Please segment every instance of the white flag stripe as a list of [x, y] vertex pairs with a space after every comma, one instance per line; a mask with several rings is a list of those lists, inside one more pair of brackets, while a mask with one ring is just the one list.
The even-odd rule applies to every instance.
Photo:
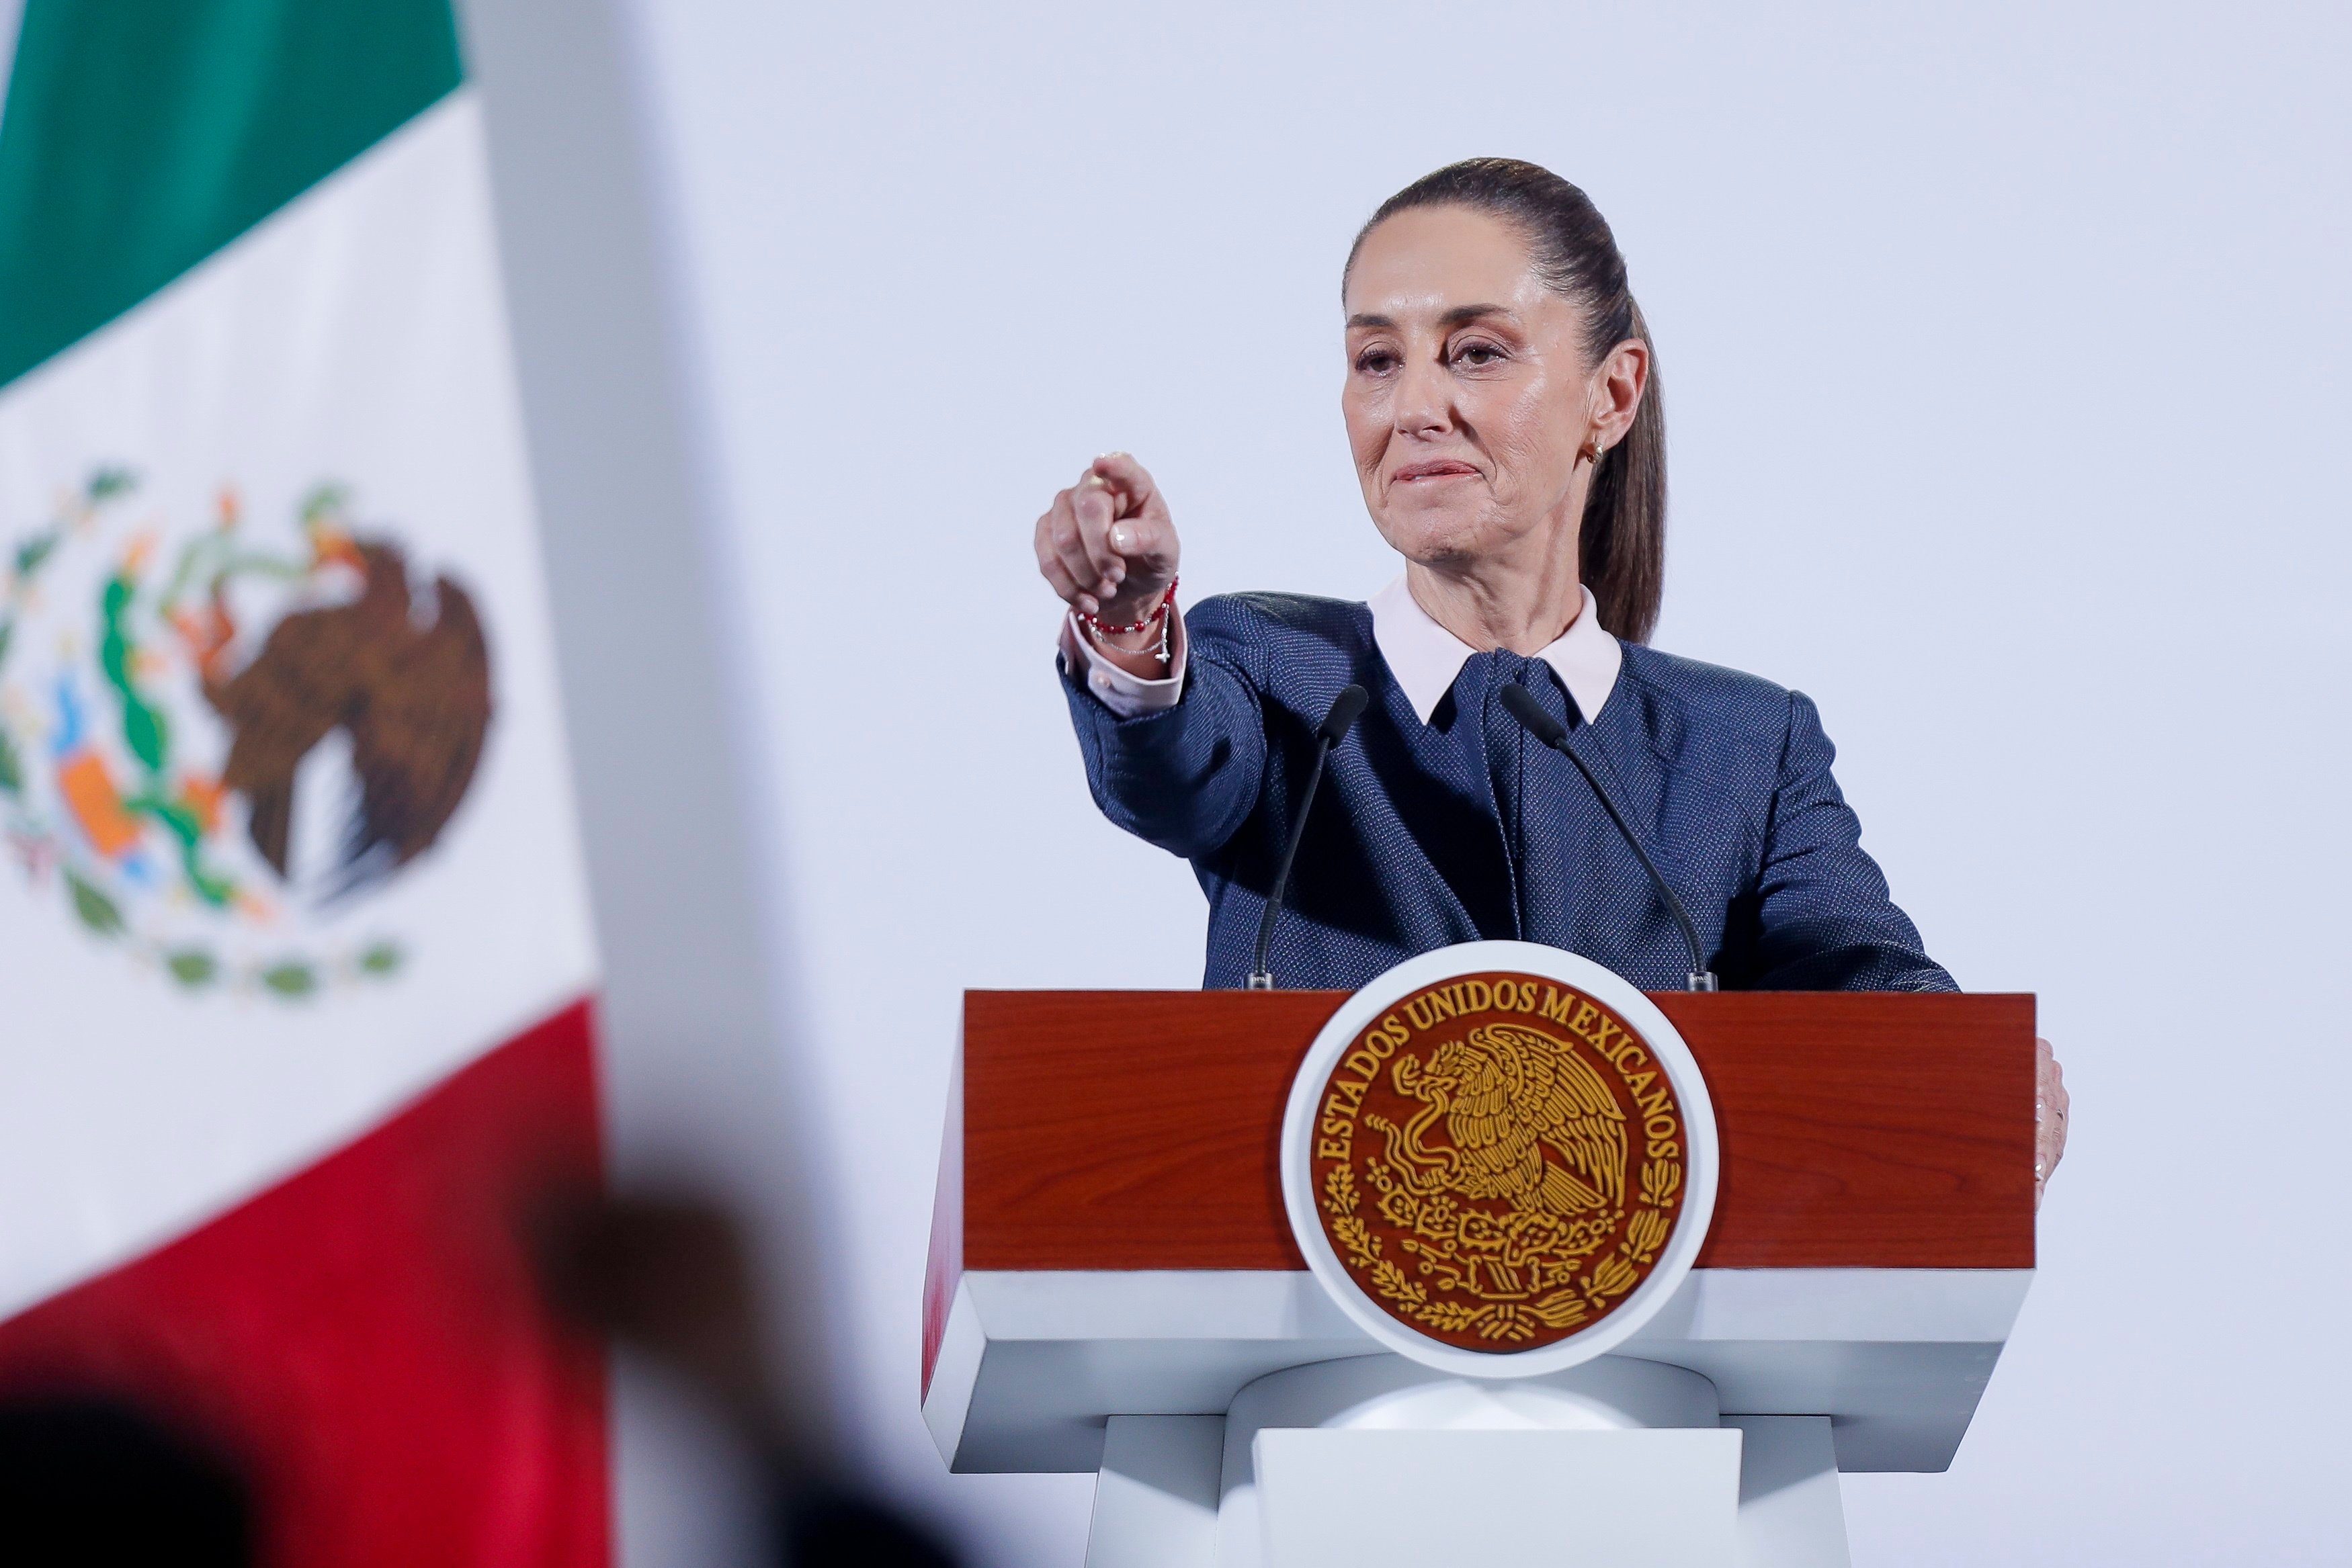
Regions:
[[5, 98], [22, 20], [23, 0], [0, 0], [0, 124], [5, 124], [6, 110]]
[[[0, 1197], [13, 1217], [0, 1242], [0, 1314], [153, 1246], [337, 1146], [461, 1063], [591, 989], [595, 964], [561, 727], [556, 670], [490, 218], [480, 116], [468, 89], [444, 102], [156, 297], [0, 394], [0, 546], [26, 537], [98, 466], [120, 464], [140, 476], [128, 507], [140, 528], [178, 538], [211, 522], [223, 486], [236, 487], [248, 532], [289, 539], [302, 497], [327, 480], [350, 486], [352, 517], [397, 538], [418, 581], [446, 571], [477, 603], [490, 648], [493, 716], [472, 785], [432, 849], [366, 895], [318, 909], [288, 897], [285, 940], [330, 946], [390, 931], [405, 955], [396, 977], [293, 1000], [245, 988], [188, 988], [78, 924], [56, 881], [0, 859]], [[181, 721], [193, 735], [211, 717], [194, 702]]]

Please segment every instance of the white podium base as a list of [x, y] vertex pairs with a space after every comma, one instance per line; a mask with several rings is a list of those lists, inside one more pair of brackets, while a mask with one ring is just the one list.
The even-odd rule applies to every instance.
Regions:
[[1720, 1568], [1737, 1562], [1736, 1513], [1741, 1435], [1734, 1430], [1506, 1431], [1290, 1430], [1262, 1431], [1256, 1441], [1264, 1568], [1423, 1568], [1432, 1563], [1486, 1562], [1600, 1568]]
[[1448, 1377], [1391, 1355], [1372, 1355], [1286, 1369], [1244, 1387], [1226, 1416], [1112, 1416], [1108, 1424], [1087, 1568], [1321, 1568], [1331, 1563], [1412, 1565], [1500, 1552], [1529, 1563], [1683, 1568], [1847, 1568], [1846, 1541], [1826, 1416], [1718, 1416], [1713, 1384], [1685, 1369], [1613, 1356], [1549, 1377], [1501, 1384]]

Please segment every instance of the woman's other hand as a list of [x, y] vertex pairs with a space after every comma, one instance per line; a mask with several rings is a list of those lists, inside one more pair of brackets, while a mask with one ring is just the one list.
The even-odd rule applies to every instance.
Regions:
[[1097, 458], [1072, 486], [1059, 493], [1035, 526], [1034, 546], [1041, 573], [1062, 600], [1082, 614], [1096, 615], [1108, 626], [1130, 624], [1149, 617], [1177, 574], [1181, 548], [1165, 503], [1150, 474], [1128, 454], [1113, 453]]
[[2036, 1039], [2037, 1072], [2035, 1176], [2036, 1205], [2038, 1208], [2047, 1181], [2061, 1162], [2066, 1142], [2070, 1098], [2063, 1083], [2063, 1071], [2047, 1040]]

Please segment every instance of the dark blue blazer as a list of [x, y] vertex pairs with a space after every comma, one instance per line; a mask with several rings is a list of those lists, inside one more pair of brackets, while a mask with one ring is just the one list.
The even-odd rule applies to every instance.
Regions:
[[1573, 764], [1542, 746], [1496, 700], [1504, 683], [1522, 684], [1573, 727], [1570, 742], [1608, 784], [1692, 916], [1726, 988], [1954, 990], [1859, 842], [1859, 823], [1831, 775], [1833, 751], [1809, 698], [1748, 675], [1625, 643], [1620, 678], [1595, 722], [1583, 725], [1549, 665], [1504, 651], [1473, 656], [1424, 726], [1379, 653], [1366, 603], [1256, 592], [1206, 600], [1186, 613], [1190, 649], [1186, 690], [1175, 707], [1128, 720], [1115, 716], [1065, 670], [1063, 679], [1094, 798], [1114, 823], [1191, 862], [1210, 902], [1205, 983], [1214, 988], [1244, 985], [1266, 893], [1312, 764], [1315, 728], [1345, 685], [1362, 684], [1372, 702], [1332, 757], [1298, 854], [1269, 966], [1282, 987], [1354, 988], [1411, 955], [1481, 937], [1530, 940], [1580, 953], [1648, 989], [1682, 989], [1689, 960], [1677, 926]]

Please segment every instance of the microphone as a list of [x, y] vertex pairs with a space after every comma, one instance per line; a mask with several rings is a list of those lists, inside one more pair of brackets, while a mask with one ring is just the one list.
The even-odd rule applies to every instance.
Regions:
[[1271, 990], [1275, 981], [1268, 966], [1270, 945], [1289, 876], [1330, 750], [1341, 740], [1370, 702], [1366, 688], [1351, 683], [1338, 695], [1317, 730], [1318, 747], [1297, 815], [1286, 845], [1264, 910], [1257, 937], [1254, 967], [1246, 980], [1247, 989]]
[[1504, 685], [1499, 696], [1504, 706], [1541, 742], [1564, 755], [1576, 766], [1639, 861], [1684, 935], [1690, 958], [1687, 990], [1710, 993], [1718, 989], [1717, 977], [1707, 969], [1697, 930], [1681, 901], [1664, 879], [1621, 810], [1587, 761], [1570, 747], [1567, 727], [1546, 709], [1531, 690], [1522, 685]]

